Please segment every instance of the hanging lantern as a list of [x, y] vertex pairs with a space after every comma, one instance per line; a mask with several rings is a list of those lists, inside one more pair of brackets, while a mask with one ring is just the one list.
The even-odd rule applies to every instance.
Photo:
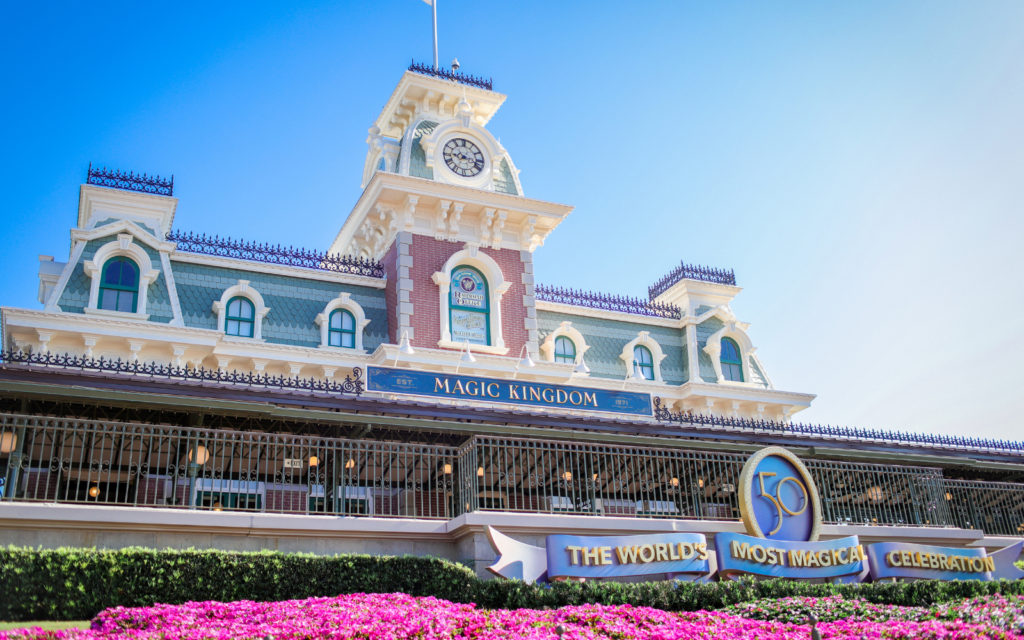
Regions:
[[98, 497], [98, 496], [100, 492], [98, 485], [93, 485], [89, 490], [88, 492], [89, 496], [94, 498]]
[[564, 472], [562, 476], [565, 481], [567, 482], [571, 482], [572, 480], [572, 476], [571, 472], [567, 471], [565, 472]]
[[481, 467], [478, 467], [477, 474], [478, 477], [483, 477], [484, 475], [484, 469], [481, 465]]
[[351, 469], [355, 467], [355, 461], [354, 459], [350, 459], [346, 461], [345, 466], [346, 469]]
[[220, 501], [216, 501], [213, 506], [213, 510], [216, 511], [222, 511], [223, 509], [221, 504]]
[[17, 435], [11, 430], [0, 435], [0, 453], [8, 454], [14, 450], [17, 444]]
[[310, 456], [309, 461], [309, 463], [308, 463], [310, 467], [314, 467], [318, 466], [319, 462], [319, 461], [318, 457], [314, 455], [315, 456]]
[[670, 482], [671, 486], [675, 487], [679, 487], [679, 482], [678, 478], [674, 477], [672, 477]]
[[444, 467], [444, 474], [449, 475], [453, 474], [452, 473], [452, 465], [450, 464], [445, 464]]
[[198, 465], [204, 465], [208, 459], [209, 455], [207, 448], [200, 444], [189, 451], [188, 457], [189, 461]]

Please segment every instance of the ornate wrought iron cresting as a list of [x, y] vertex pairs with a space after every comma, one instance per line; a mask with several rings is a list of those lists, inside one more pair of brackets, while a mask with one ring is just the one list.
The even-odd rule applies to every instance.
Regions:
[[677, 306], [611, 294], [598, 293], [537, 284], [535, 288], [536, 299], [539, 300], [564, 304], [661, 318], [678, 319], [682, 317], [681, 309]]
[[330, 254], [318, 251], [299, 248], [276, 246], [226, 238], [222, 239], [217, 236], [210, 237], [172, 230], [167, 236], [167, 240], [177, 242], [178, 250], [195, 253], [292, 266], [378, 278], [383, 278], [385, 274], [383, 264], [375, 260]]
[[661, 421], [702, 426], [718, 426], [793, 434], [837, 438], [882, 441], [904, 444], [935, 447], [962, 448], [981, 450], [993, 450], [1024, 455], [1024, 442], [970, 438], [937, 434], [925, 434], [825, 425], [815, 425], [703, 415], [684, 412], [674, 412], [663, 406], [661, 398], [655, 397], [655, 418]]
[[163, 179], [158, 176], [150, 177], [145, 174], [137, 175], [131, 172], [124, 173], [119, 170], [93, 169], [91, 162], [87, 174], [87, 184], [102, 186], [153, 194], [167, 196], [173, 196], [173, 174], [169, 180]]
[[420, 63], [417, 63], [413, 60], [408, 70], [414, 72], [455, 82], [488, 90], [493, 90], [493, 83], [491, 78], [485, 79], [472, 76], [440, 68], [435, 69], [431, 66]]
[[681, 280], [687, 279], [727, 285], [737, 285], [733, 270], [727, 270], [682, 263], [649, 288], [649, 296], [652, 300], [666, 291]]

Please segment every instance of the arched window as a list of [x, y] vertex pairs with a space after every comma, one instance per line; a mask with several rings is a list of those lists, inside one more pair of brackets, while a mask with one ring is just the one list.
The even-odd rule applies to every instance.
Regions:
[[646, 346], [639, 345], [634, 348], [633, 356], [644, 378], [648, 380], [654, 380], [654, 370], [653, 357], [650, 350]]
[[227, 308], [225, 330], [226, 335], [244, 337], [254, 337], [254, 306], [247, 298], [241, 297], [234, 297], [228, 303]]
[[449, 306], [451, 334], [454, 342], [460, 343], [467, 341], [471, 344], [490, 345], [490, 320], [489, 295], [486, 281], [483, 276], [477, 269], [467, 266], [459, 266], [452, 270]]
[[554, 344], [555, 348], [554, 355], [554, 361], [558, 363], [563, 363], [574, 364], [576, 357], [576, 349], [575, 345], [571, 339], [565, 336], [558, 336], [555, 340]]
[[742, 362], [739, 349], [735, 341], [729, 338], [721, 338], [721, 364], [722, 374], [725, 380], [743, 382], [742, 367]]
[[356, 341], [355, 338], [356, 328], [354, 316], [350, 311], [343, 309], [337, 309], [331, 312], [328, 330], [328, 345], [335, 347], [355, 348]]
[[139, 285], [139, 268], [131, 259], [124, 257], [113, 257], [104, 264], [100, 285], [100, 309], [134, 313], [137, 308], [137, 300]]

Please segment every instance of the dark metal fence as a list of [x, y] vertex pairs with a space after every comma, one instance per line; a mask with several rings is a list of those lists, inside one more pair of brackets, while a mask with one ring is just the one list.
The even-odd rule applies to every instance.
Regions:
[[302, 514], [321, 514], [450, 519], [455, 516], [459, 489], [453, 482], [457, 472], [457, 451], [451, 447], [392, 443], [78, 420], [0, 415], [0, 494], [3, 500], [81, 503], [105, 505]]
[[118, 170], [94, 169], [90, 162], [87, 174], [87, 184], [121, 189], [166, 196], [173, 196], [173, 175], [169, 179], [163, 179], [158, 176], [150, 177], [145, 174], [137, 175], [131, 172], [125, 173]]
[[944, 492], [941, 499], [948, 509], [950, 518], [949, 522], [954, 526], [965, 529], [980, 529], [991, 535], [1024, 536], [1024, 485], [1005, 483], [947, 479], [943, 484]]
[[[242, 432], [0, 414], [0, 500], [299, 514], [450, 519], [470, 510], [692, 520], [738, 520], [737, 486], [746, 455], [478, 436], [458, 447]], [[940, 469], [807, 460], [821, 496], [824, 522], [832, 524], [978, 528], [993, 536], [1024, 534], [1024, 485], [944, 479]]]
[[588, 292], [566, 288], [537, 284], [535, 288], [536, 299], [539, 300], [571, 305], [661, 318], [678, 319], [682, 317], [682, 310], [676, 305], [658, 303], [648, 300], [644, 300], [611, 294]]
[[324, 253], [320, 251], [251, 242], [226, 238], [222, 239], [217, 236], [209, 237], [188, 232], [172, 230], [165, 239], [178, 243], [177, 250], [192, 253], [226, 257], [275, 264], [300, 267], [377, 278], [385, 278], [384, 265], [376, 260]]

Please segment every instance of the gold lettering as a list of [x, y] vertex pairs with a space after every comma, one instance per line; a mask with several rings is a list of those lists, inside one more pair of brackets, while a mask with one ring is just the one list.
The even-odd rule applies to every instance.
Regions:
[[[679, 543], [678, 546], [680, 557], [684, 560], [688, 560], [694, 557], [695, 553], [693, 544], [689, 543]], [[733, 545], [737, 544], [734, 540]]]
[[[529, 387], [530, 395], [530, 401], [541, 401], [541, 395], [536, 387]], [[524, 400], [525, 398], [525, 390], [524, 392]]]
[[578, 391], [573, 390], [569, 394], [569, 400], [572, 404], [577, 406], [581, 404], [583, 400], [583, 395]]
[[654, 561], [655, 557], [655, 552], [652, 544], [646, 544], [639, 547], [638, 554], [639, 558], [642, 563], [648, 563]]
[[839, 558], [840, 551], [843, 549], [833, 549], [830, 554], [831, 558], [830, 559], [831, 564], [833, 565], [846, 564], [844, 563], [840, 563]]
[[755, 561], [759, 563], [765, 563], [767, 558], [765, 550], [763, 546], [759, 545], [754, 545], [750, 550], [750, 557]]
[[583, 548], [578, 546], [567, 546], [566, 549], [570, 554], [570, 561], [572, 565], [578, 565], [578, 552]]
[[477, 388], [478, 382], [471, 380], [466, 382], [465, 387], [467, 395], [472, 395], [474, 396], [479, 395], [479, 391]]
[[618, 557], [620, 564], [638, 563], [638, 554], [636, 545], [631, 547], [616, 547], [615, 551]]
[[779, 549], [777, 548], [773, 550], [778, 554], [778, 564], [781, 566], [785, 566], [785, 559], [786, 557], [784, 549]]
[[938, 553], [928, 553], [930, 568], [935, 569], [939, 569], [938, 560]]
[[900, 553], [899, 551], [891, 551], [885, 556], [889, 565], [894, 567], [898, 567], [902, 566], [902, 563], [897, 561], [899, 559]]
[[767, 563], [771, 565], [776, 565], [778, 561], [777, 562], [776, 550], [773, 548], [767, 548]]
[[681, 556], [679, 552], [681, 545], [681, 543], [678, 545], [669, 544], [668, 547], [669, 559], [672, 561], [676, 561], [681, 560]]
[[832, 560], [831, 555], [828, 550], [821, 550], [816, 553], [819, 562], [821, 566], [825, 567], [832, 566]]
[[510, 384], [509, 387], [510, 399], [520, 400], [518, 392], [519, 385], [514, 385]]
[[948, 571], [950, 568], [946, 554], [938, 554], [938, 565], [939, 569]]
[[749, 543], [740, 543], [736, 541], [731, 541], [731, 557], [745, 560], [748, 559], [749, 553]]
[[901, 551], [901, 560], [902, 566], [911, 566], [911, 555], [909, 551]]
[[789, 567], [798, 567], [807, 566], [807, 558], [804, 551], [800, 550], [789, 550]]
[[465, 395], [465, 390], [463, 389], [462, 382], [460, 381], [456, 381], [455, 386], [453, 390], [453, 393], [457, 393]]
[[976, 572], [985, 572], [985, 564], [981, 558], [976, 557], [971, 559], [971, 568]]
[[583, 564], [587, 566], [591, 565], [591, 560], [595, 565], [599, 564], [600, 550], [599, 546], [588, 549], [584, 547], [582, 552]]
[[600, 565], [612, 565], [611, 551], [613, 549], [609, 546], [600, 547]]
[[987, 556], [983, 558], [985, 570], [990, 572], [995, 571], [994, 561], [993, 557]]
[[867, 557], [862, 544], [857, 546], [858, 552], [858, 559], [862, 561], [867, 560]]
[[836, 557], [836, 564], [840, 564], [844, 565], [849, 563], [852, 561], [848, 554], [848, 550], [844, 548], [837, 551]]
[[556, 391], [556, 402], [559, 404], [565, 404], [568, 398], [568, 394], [563, 390], [560, 389]]
[[698, 553], [698, 560], [704, 560], [708, 559], [707, 544], [705, 543], [696, 543], [696, 549]]
[[552, 389], [548, 388], [544, 388], [542, 392], [541, 391], [541, 396], [544, 402], [550, 403], [554, 403], [554, 397], [548, 395], [552, 393]]
[[596, 392], [593, 393], [589, 392], [584, 392], [584, 404], [590, 403], [593, 407], [598, 407], [597, 399], [596, 396]]
[[821, 563], [818, 554], [812, 551], [808, 551], [805, 558], [805, 566], [809, 567], [814, 566], [820, 567]]
[[446, 393], [450, 393], [449, 386], [449, 380], [444, 378], [443, 384], [441, 378], [435, 378], [435, 385], [434, 392], [439, 392], [437, 391], [442, 390]]
[[486, 388], [487, 390], [487, 395], [494, 398], [498, 398], [500, 394], [499, 393], [499, 387], [498, 383], [489, 383]]
[[668, 545], [664, 543], [656, 543], [654, 546], [655, 549], [656, 561], [669, 561], [667, 549]]

